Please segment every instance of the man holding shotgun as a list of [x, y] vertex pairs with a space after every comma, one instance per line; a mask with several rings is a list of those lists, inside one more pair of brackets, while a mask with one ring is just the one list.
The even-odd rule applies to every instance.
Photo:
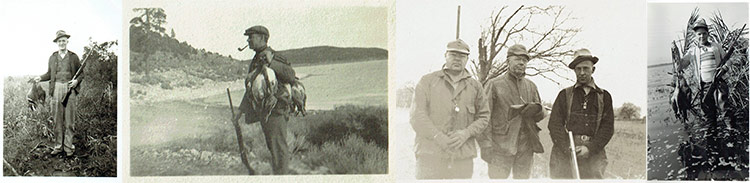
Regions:
[[[595, 84], [592, 75], [595, 70], [594, 64], [598, 62], [598, 58], [592, 55], [588, 49], [581, 49], [574, 52], [574, 60], [567, 66], [575, 71], [576, 77], [576, 82], [573, 86], [566, 88], [559, 92], [552, 109], [549, 120], [548, 127], [553, 144], [550, 159], [550, 176], [554, 179], [570, 179], [574, 178], [591, 179], [602, 179], [607, 165], [608, 164], [605, 149], [614, 132], [614, 115], [610, 93]], [[574, 149], [572, 149], [568, 132], [572, 133]], [[574, 174], [575, 165], [580, 172], [579, 176]], [[577, 160], [577, 165], [573, 164], [573, 160]]]
[[[707, 25], [704, 19], [699, 19], [694, 24], [692, 28], [697, 37], [697, 45], [688, 50], [678, 64], [678, 70], [682, 70], [692, 64], [696, 73], [695, 76], [699, 78], [701, 91], [699, 94], [703, 96], [701, 104], [701, 108], [705, 116], [709, 123], [716, 123], [720, 113], [725, 112], [727, 98], [729, 93], [727, 84], [721, 78], [720, 74], [727, 71], [729, 65], [725, 62], [729, 60], [725, 51], [720, 44], [709, 41], [710, 36]], [[730, 123], [726, 123], [727, 127], [731, 127]]]
[[[52, 53], [49, 58], [48, 67], [48, 71], [44, 74], [33, 79], [37, 81], [49, 81], [49, 89], [52, 100], [52, 109], [53, 119], [55, 126], [55, 137], [54, 150], [50, 153], [54, 155], [64, 151], [68, 157], [75, 153], [75, 147], [72, 142], [74, 134], [73, 127], [77, 120], [75, 116], [77, 109], [77, 92], [70, 92], [70, 90], [74, 90], [78, 91], [80, 82], [83, 78], [81, 62], [76, 54], [67, 49], [69, 35], [63, 30], [56, 31], [56, 37], [52, 41], [58, 45], [59, 50]], [[63, 104], [63, 98], [69, 93], [67, 104]]]

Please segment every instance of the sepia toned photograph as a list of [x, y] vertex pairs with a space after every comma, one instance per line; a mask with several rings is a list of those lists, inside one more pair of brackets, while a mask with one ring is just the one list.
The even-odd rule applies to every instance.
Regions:
[[[7, 56], [7, 61], [3, 63], [3, 176], [31, 176], [35, 177], [54, 176], [77, 177], [117, 177], [117, 64], [120, 53], [119, 41], [122, 36], [119, 14], [115, 13], [121, 9], [121, 1], [42, 1], [31, 3], [16, 1], [2, 1], [0, 5], [0, 23], [4, 25], [25, 25], [23, 29], [4, 29], [1, 38], [0, 48]], [[34, 15], [21, 18], [17, 15]], [[68, 11], [73, 7], [76, 11]]]
[[170, 2], [136, 3], [127, 5], [123, 15], [128, 20], [129, 44], [130, 176], [267, 175], [388, 174], [388, 8], [381, 5], [341, 5], [317, 3], [301, 3], [297, 5], [238, 1], [174, 1]]
[[648, 176], [648, 180], [748, 180], [748, 36], [748, 3], [648, 3], [648, 11]]
[[645, 4], [637, 2], [564, 1], [552, 3], [539, 3], [515, 1], [441, 2], [397, 1], [396, 6], [396, 57], [392, 66], [396, 97], [396, 108], [391, 109], [391, 122], [393, 138], [394, 161], [400, 163], [392, 171], [396, 179], [406, 181], [418, 179], [543, 179], [627, 179], [646, 180], [646, 130], [645, 113], [646, 99], [645, 24], [641, 20], [645, 20]]

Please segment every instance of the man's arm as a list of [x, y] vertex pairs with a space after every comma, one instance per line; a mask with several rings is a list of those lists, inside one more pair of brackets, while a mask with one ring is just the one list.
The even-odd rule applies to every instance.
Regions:
[[[485, 128], [481, 131], [481, 133], [476, 136], [476, 139], [482, 151], [482, 152], [489, 151], [489, 150], [492, 146], [492, 140], [491, 136], [492, 136], [491, 132], [492, 126], [491, 116], [490, 116], [487, 122], [487, 124]], [[494, 93], [494, 86], [492, 82], [488, 82], [486, 87], [484, 88], [484, 92], [487, 103], [487, 110], [491, 113], [495, 101], [494, 99], [496, 95]]]
[[550, 131], [550, 135], [553, 143], [561, 147], [566, 147], [570, 146], [568, 140], [568, 136], [565, 127], [564, 123], [567, 116], [567, 98], [565, 92], [565, 88], [559, 92], [557, 97], [553, 105], [548, 124], [548, 130]]
[[532, 87], [532, 91], [534, 94], [532, 99], [531, 102], [537, 104], [541, 106], [541, 110], [540, 110], [534, 114], [531, 115], [529, 119], [530, 119], [537, 123], [543, 119], [544, 119], [545, 115], [543, 106], [540, 105], [542, 105], [538, 90], [536, 86], [533, 82], [529, 82]]
[[487, 127], [489, 122], [490, 116], [490, 108], [488, 104], [488, 98], [485, 93], [481, 85], [478, 81], [472, 81], [475, 82], [475, 86], [477, 91], [477, 95], [475, 98], [475, 112], [474, 116], [475, 120], [469, 124], [466, 129], [471, 136], [480, 137], [482, 133]]
[[613, 135], [614, 131], [614, 118], [612, 102], [611, 95], [606, 91], [604, 91], [603, 97], [603, 105], [604, 105], [603, 113], [599, 128], [596, 133], [591, 142], [587, 147], [591, 153], [595, 153], [604, 149], [604, 148], [608, 143]]
[[415, 89], [413, 100], [413, 104], [411, 113], [410, 122], [417, 136], [424, 138], [431, 139], [441, 138], [442, 139], [448, 139], [447, 135], [440, 131], [429, 118], [427, 108], [429, 101], [427, 101], [428, 92], [428, 85], [427, 87], [429, 81], [427, 77], [422, 77]]

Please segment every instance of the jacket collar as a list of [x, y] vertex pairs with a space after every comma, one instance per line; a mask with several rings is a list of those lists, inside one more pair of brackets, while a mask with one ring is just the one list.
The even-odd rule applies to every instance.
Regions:
[[574, 88], [578, 88], [582, 86], [584, 86], [592, 88], [592, 91], [595, 91], [600, 93], [602, 92], [601, 88], [598, 87], [595, 83], [593, 77], [592, 78], [591, 82], [590, 82], [585, 85], [578, 83], [577, 82], [574, 86]]
[[[471, 76], [472, 75], [468, 74], [468, 70], [464, 69], [463, 72], [460, 73], [457, 79], [457, 81], [459, 81], [467, 78], [471, 78]], [[447, 69], [444, 64], [442, 68], [442, 72], [438, 72], [438, 76], [442, 78], [443, 78], [448, 75], [446, 72]]]

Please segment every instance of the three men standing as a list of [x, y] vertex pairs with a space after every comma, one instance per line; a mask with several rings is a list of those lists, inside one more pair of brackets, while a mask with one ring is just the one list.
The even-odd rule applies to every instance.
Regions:
[[415, 143], [417, 168], [416, 175], [417, 179], [464, 179], [471, 178], [473, 171], [473, 160], [477, 155], [475, 139], [484, 129], [487, 125], [490, 115], [488, 104], [481, 83], [471, 77], [465, 67], [468, 60], [469, 46], [463, 41], [459, 39], [448, 43], [445, 55], [446, 60], [442, 70], [433, 72], [422, 77], [415, 88], [415, 94], [410, 122], [416, 133]]
[[530, 80], [525, 77], [526, 65], [530, 58], [525, 47], [521, 45], [512, 45], [508, 50], [507, 57], [508, 71], [504, 74], [487, 82], [485, 90], [491, 111], [491, 118], [488, 126], [478, 140], [481, 148], [481, 156], [488, 164], [488, 174], [491, 179], [506, 179], [512, 171], [514, 179], [526, 179], [530, 177], [533, 160], [533, 153], [543, 153], [543, 148], [537, 133], [541, 130], [536, 124], [545, 117], [536, 85]]
[[81, 66], [81, 62], [76, 54], [67, 49], [69, 35], [63, 30], [56, 31], [56, 38], [52, 41], [58, 45], [59, 50], [52, 53], [48, 62], [48, 71], [44, 74], [33, 79], [36, 81], [49, 81], [49, 89], [52, 100], [51, 105], [55, 127], [55, 144], [52, 153], [54, 155], [64, 151], [68, 157], [75, 153], [75, 147], [72, 142], [74, 134], [73, 128], [77, 120], [75, 116], [77, 107], [77, 92], [72, 92], [69, 97], [67, 105], [63, 105], [61, 102], [69, 89], [77, 89], [81, 86], [79, 84], [84, 75], [80, 74], [78, 78], [73, 78]]

